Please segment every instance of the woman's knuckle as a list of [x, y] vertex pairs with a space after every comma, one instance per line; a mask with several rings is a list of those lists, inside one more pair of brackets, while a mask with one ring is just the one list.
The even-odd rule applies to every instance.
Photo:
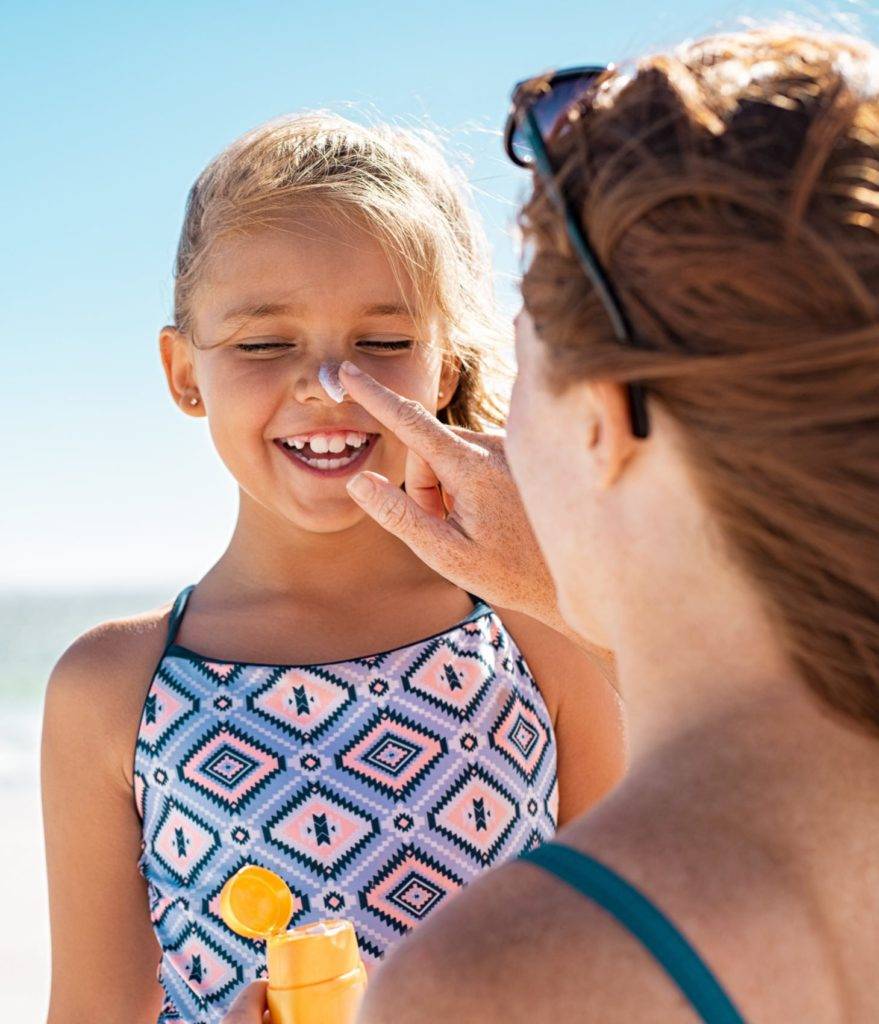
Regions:
[[401, 497], [396, 495], [392, 495], [385, 498], [380, 505], [378, 512], [378, 519], [382, 525], [393, 530], [402, 527], [406, 520], [407, 514], [405, 504]]
[[402, 403], [399, 409], [398, 414], [399, 421], [402, 426], [411, 428], [419, 425], [423, 420], [425, 413], [424, 407], [416, 401], [411, 399], [405, 399]]

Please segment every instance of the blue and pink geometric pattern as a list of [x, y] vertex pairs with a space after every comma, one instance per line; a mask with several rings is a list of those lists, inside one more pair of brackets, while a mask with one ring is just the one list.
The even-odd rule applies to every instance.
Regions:
[[[493, 609], [480, 600], [466, 619], [444, 633], [391, 651], [343, 662], [309, 666], [273, 666], [218, 662], [169, 643], [145, 699], [135, 755], [135, 802], [143, 824], [140, 869], [147, 882], [152, 920], [163, 953], [159, 973], [167, 996], [158, 1024], [217, 1024], [242, 985], [265, 974], [263, 944], [231, 933], [219, 915], [219, 893], [226, 880], [246, 863], [258, 864], [283, 875], [294, 895], [293, 925], [336, 915], [353, 921], [364, 958], [373, 962], [480, 873], [548, 840], [556, 831], [558, 802], [555, 742], [548, 711], [524, 659]], [[185, 604], [184, 595], [175, 610], [178, 624]]]

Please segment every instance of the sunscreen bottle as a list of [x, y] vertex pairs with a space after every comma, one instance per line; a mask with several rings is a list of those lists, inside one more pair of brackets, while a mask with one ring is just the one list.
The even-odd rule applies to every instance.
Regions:
[[245, 937], [265, 939], [267, 946], [268, 985], [267, 995], [272, 1024], [354, 1024], [366, 986], [366, 972], [358, 949], [355, 931], [350, 921], [329, 919], [287, 930], [293, 907], [292, 893], [283, 879], [272, 871], [253, 865], [242, 868], [225, 883], [220, 896], [221, 916], [230, 929]]

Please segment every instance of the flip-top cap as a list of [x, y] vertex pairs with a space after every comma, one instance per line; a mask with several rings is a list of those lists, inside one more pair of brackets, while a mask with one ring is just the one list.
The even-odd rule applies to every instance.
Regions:
[[243, 937], [267, 939], [285, 931], [293, 911], [293, 899], [291, 891], [282, 878], [270, 870], [254, 865], [247, 865], [227, 880], [220, 894], [220, 910], [222, 918], [229, 928]]

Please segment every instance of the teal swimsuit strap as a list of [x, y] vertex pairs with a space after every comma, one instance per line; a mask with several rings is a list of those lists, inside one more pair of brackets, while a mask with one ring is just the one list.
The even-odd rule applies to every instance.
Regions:
[[194, 584], [187, 587], [179, 593], [173, 604], [169, 618], [166, 643], [166, 649], [174, 643], [184, 615], [188, 601], [195, 587]]
[[712, 973], [691, 945], [665, 915], [627, 881], [590, 856], [557, 843], [548, 843], [539, 848], [521, 855], [520, 859], [532, 862], [559, 878], [604, 909], [638, 940], [669, 975], [706, 1024], [745, 1024], [744, 1020]]

